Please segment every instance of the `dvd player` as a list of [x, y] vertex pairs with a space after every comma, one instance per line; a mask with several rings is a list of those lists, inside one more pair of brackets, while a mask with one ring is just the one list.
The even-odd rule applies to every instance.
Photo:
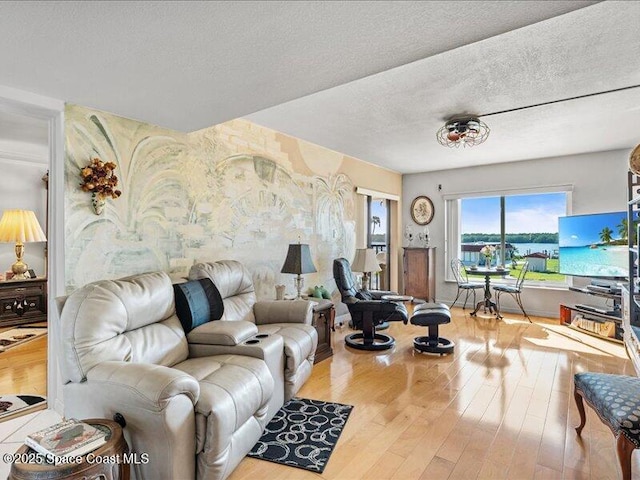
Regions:
[[612, 292], [612, 288], [608, 286], [592, 285], [588, 285], [587, 284], [586, 289], [591, 291], [604, 293], [608, 293]]
[[599, 307], [583, 304], [575, 304], [575, 307], [578, 309], [590, 312], [593, 312], [605, 315], [616, 316], [620, 316], [620, 310], [616, 309], [610, 309]]

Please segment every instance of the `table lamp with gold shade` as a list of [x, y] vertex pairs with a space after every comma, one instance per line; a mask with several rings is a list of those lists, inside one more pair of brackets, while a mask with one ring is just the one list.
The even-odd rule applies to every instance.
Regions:
[[0, 221], [0, 242], [5, 243], [15, 243], [15, 253], [17, 258], [15, 263], [10, 267], [15, 279], [24, 279], [28, 277], [24, 276], [28, 269], [28, 265], [23, 261], [24, 253], [24, 243], [37, 242], [45, 242], [47, 239], [33, 211], [25, 210], [5, 210]]

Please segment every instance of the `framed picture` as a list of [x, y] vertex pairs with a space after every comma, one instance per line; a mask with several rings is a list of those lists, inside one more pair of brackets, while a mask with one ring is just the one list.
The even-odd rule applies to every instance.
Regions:
[[428, 197], [424, 196], [418, 196], [412, 202], [410, 210], [411, 216], [414, 222], [419, 225], [425, 225], [429, 224], [432, 220], [434, 215], [434, 206], [432, 202]]
[[34, 270], [29, 268], [27, 272], [28, 278], [32, 279], [37, 278], [37, 276]]

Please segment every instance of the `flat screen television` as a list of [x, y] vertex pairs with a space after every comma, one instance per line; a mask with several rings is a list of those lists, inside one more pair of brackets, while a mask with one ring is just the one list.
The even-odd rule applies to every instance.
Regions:
[[628, 276], [628, 244], [626, 235], [627, 211], [559, 217], [559, 272], [566, 275], [600, 278], [622, 279]]

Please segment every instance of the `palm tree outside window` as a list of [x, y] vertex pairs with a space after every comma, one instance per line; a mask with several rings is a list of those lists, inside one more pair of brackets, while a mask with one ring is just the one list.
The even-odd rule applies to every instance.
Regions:
[[367, 217], [368, 221], [367, 236], [367, 244], [368, 248], [373, 248], [376, 252], [378, 261], [381, 265], [382, 270], [371, 277], [371, 289], [388, 289], [390, 279], [389, 275], [390, 249], [390, 200], [386, 199], [367, 196]]

